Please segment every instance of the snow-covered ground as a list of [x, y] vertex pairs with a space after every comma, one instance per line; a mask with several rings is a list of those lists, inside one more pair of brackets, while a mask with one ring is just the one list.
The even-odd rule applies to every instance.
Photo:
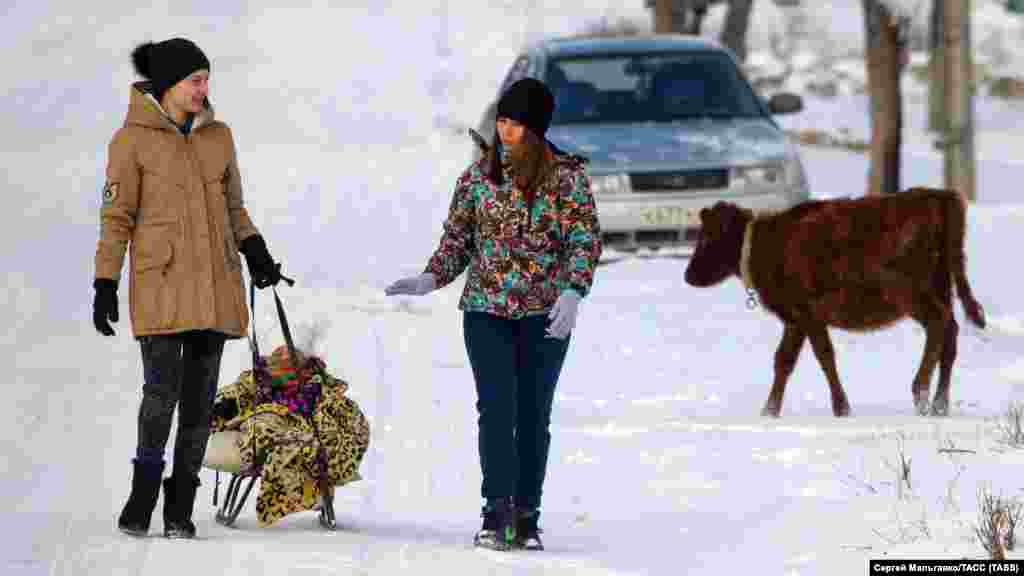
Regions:
[[[1015, 250], [1022, 226], [1019, 108], [981, 98], [978, 106], [979, 202], [968, 211], [967, 272], [991, 323], [984, 333], [962, 323], [948, 419], [913, 416], [909, 385], [922, 352], [924, 333], [912, 322], [869, 336], [833, 332], [839, 369], [854, 411], [848, 420], [831, 417], [826, 382], [807, 347], [789, 384], [782, 419], [760, 418], [781, 325], [761, 310], [747, 310], [739, 281], [700, 291], [683, 283], [684, 258], [630, 257], [601, 267], [582, 312], [558, 389], [543, 524], [548, 550], [540, 554], [481, 552], [469, 547], [480, 513], [474, 395], [456, 308], [461, 282], [425, 298], [385, 299], [383, 285], [422, 266], [437, 239], [455, 178], [468, 159], [469, 141], [437, 127], [444, 119], [473, 124], [521, 42], [532, 34], [572, 31], [584, 16], [644, 15], [636, 8], [614, 8], [614, 2], [551, 2], [530, 12], [517, 3], [413, 3], [354, 8], [275, 9], [189, 2], [153, 9], [20, 3], [8, 9], [0, 46], [8, 54], [30, 54], [0, 81], [8, 105], [0, 113], [5, 193], [0, 219], [0, 247], [5, 277], [0, 315], [9, 327], [0, 338], [0, 361], [8, 366], [0, 441], [0, 574], [397, 574], [405, 572], [467, 574], [864, 574], [870, 557], [984, 557], [973, 535], [979, 488], [1010, 497], [1024, 497], [1024, 452], [999, 443], [998, 420], [1011, 401], [1024, 401], [1024, 315]], [[214, 60], [213, 103], [237, 136], [250, 213], [299, 286], [280, 290], [293, 324], [327, 321], [320, 349], [372, 421], [371, 448], [361, 470], [365, 480], [338, 492], [339, 533], [321, 532], [312, 513], [294, 515], [268, 529], [258, 529], [250, 506], [232, 531], [213, 522], [213, 473], [205, 472], [195, 515], [200, 541], [133, 540], [115, 532], [115, 517], [128, 492], [141, 369], [137, 345], [131, 340], [124, 293], [117, 338], [103, 339], [90, 326], [91, 278], [106, 143], [126, 111], [132, 44], [176, 34], [193, 37]], [[819, 198], [863, 194], [867, 157], [838, 150], [803, 149], [812, 189]], [[904, 184], [942, 184], [941, 163], [922, 128], [923, 101], [910, 99]], [[805, 113], [779, 120], [790, 127], [867, 129], [862, 96], [809, 101]], [[265, 292], [256, 310], [263, 345], [281, 342]], [[247, 366], [246, 346], [230, 343], [221, 370], [225, 384]], [[911, 466], [909, 489], [896, 481], [901, 449]]]

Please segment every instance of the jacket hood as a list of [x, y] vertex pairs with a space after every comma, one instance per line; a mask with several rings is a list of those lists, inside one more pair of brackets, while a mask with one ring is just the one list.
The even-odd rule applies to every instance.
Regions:
[[[177, 126], [152, 93], [152, 87], [150, 82], [145, 81], [132, 84], [130, 91], [129, 107], [126, 121], [126, 125], [137, 125], [160, 130], [178, 131]], [[214, 121], [214, 111], [208, 99], [204, 101], [204, 108], [198, 113], [193, 121], [192, 130], [194, 131], [201, 127]]]

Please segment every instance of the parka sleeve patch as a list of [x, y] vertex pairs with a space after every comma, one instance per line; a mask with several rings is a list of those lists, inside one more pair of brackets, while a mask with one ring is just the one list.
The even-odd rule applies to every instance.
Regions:
[[102, 192], [102, 202], [103, 206], [112, 206], [117, 197], [118, 193], [119, 183], [110, 181], [107, 181], [104, 186]]
[[100, 278], [119, 278], [127, 248], [133, 234], [138, 207], [141, 181], [140, 176], [140, 167], [136, 154], [135, 138], [131, 129], [122, 128], [115, 134], [108, 147], [108, 157], [105, 182], [101, 192], [100, 221], [100, 237], [98, 241], [95, 260], [95, 277]]

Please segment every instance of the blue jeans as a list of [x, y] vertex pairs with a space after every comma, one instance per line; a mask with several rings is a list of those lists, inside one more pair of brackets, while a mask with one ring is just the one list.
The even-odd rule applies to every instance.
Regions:
[[463, 319], [464, 338], [476, 385], [478, 420], [478, 446], [483, 479], [481, 489], [482, 497], [490, 501], [497, 498], [513, 497], [518, 509], [539, 509], [551, 437], [549, 428], [554, 392], [569, 344], [569, 338], [562, 340], [544, 337], [549, 320], [545, 314], [512, 320], [480, 312], [465, 312]]

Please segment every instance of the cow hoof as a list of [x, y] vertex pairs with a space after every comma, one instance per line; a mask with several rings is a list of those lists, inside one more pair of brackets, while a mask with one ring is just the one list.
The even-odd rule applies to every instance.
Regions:
[[834, 416], [838, 417], [846, 417], [850, 416], [850, 410], [849, 406], [833, 407]]
[[763, 408], [761, 412], [761, 416], [765, 417], [769, 417], [778, 418], [780, 415], [780, 407], [766, 404]]
[[948, 416], [948, 406], [944, 403], [937, 402], [932, 404], [930, 412], [931, 416]]
[[915, 400], [915, 409], [918, 415], [925, 416], [929, 414], [929, 402], [926, 400]]

